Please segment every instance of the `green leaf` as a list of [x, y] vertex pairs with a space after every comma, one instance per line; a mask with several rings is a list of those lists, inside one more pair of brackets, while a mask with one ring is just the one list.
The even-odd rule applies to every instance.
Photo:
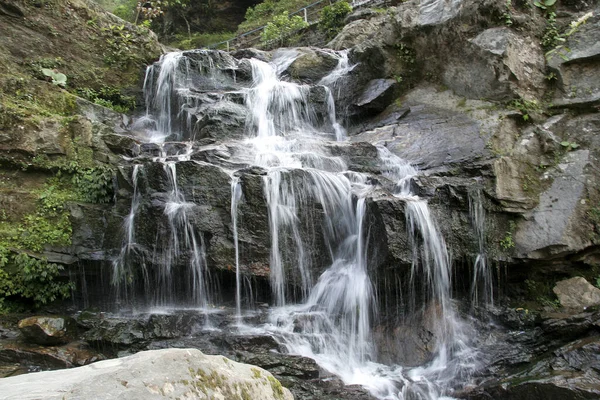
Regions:
[[564, 147], [568, 147], [572, 144], [571, 143], [567, 141], [564, 141], [559, 144], [562, 144], [560, 145]]
[[65, 86], [67, 82], [67, 77], [65, 74], [61, 73], [56, 73], [53, 77], [53, 84], [63, 86]]
[[54, 72], [52, 69], [44, 68], [41, 69], [41, 70], [44, 75], [49, 77], [53, 77], [55, 73]]
[[556, 2], [556, 0], [545, 0], [544, 2], [545, 6], [549, 7], [553, 6]]

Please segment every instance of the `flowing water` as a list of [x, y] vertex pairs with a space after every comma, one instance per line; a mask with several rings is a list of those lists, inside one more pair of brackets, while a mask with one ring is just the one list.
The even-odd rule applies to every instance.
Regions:
[[[431, 325], [436, 345], [433, 362], [417, 368], [378, 364], [372, 329], [379, 317], [374, 286], [369, 273], [368, 228], [366, 222], [369, 195], [380, 186], [368, 174], [350, 171], [343, 159], [330, 153], [329, 144], [346, 140], [346, 135], [335, 114], [335, 99], [346, 75], [352, 71], [347, 52], [335, 53], [339, 65], [320, 82], [327, 94], [326, 121], [319, 121], [309, 100], [312, 88], [283, 79], [284, 72], [299, 54], [294, 50], [278, 51], [270, 62], [253, 59], [243, 61], [250, 66], [251, 82], [234, 90], [218, 83], [224, 78], [216, 64], [227, 64], [219, 52], [169, 53], [148, 70], [145, 87], [148, 110], [140, 123], [142, 139], [161, 142], [166, 139], [193, 138], [193, 128], [188, 111], [199, 108], [202, 79], [209, 79], [219, 91], [219, 99], [242, 95], [247, 112], [245, 138], [229, 140], [243, 150], [233, 151], [226, 171], [231, 177], [231, 203], [232, 239], [235, 252], [235, 307], [238, 320], [243, 322], [251, 299], [243, 293], [253, 292], [249, 282], [244, 282], [240, 257], [240, 206], [244, 201], [241, 181], [234, 165], [254, 165], [264, 169], [263, 181], [270, 235], [270, 282], [274, 307], [270, 307], [268, 323], [262, 325], [240, 324], [241, 333], [271, 334], [292, 353], [314, 358], [324, 369], [339, 375], [346, 384], [361, 384], [379, 399], [440, 399], [451, 394], [453, 384], [466, 381], [476, 366], [476, 352], [469, 347], [470, 328], [458, 317], [451, 295], [451, 267], [445, 243], [426, 201], [412, 192], [411, 185], [419, 174], [410, 164], [380, 147], [377, 161], [384, 177], [391, 182], [391, 193], [405, 204], [407, 232], [413, 256], [406, 314], [427, 318]], [[164, 210], [168, 223], [168, 235], [157, 247], [162, 267], [156, 287], [156, 305], [173, 304], [173, 266], [185, 260], [192, 303], [207, 308], [212, 297], [202, 235], [195, 231], [190, 217], [196, 203], [187, 200], [177, 184], [177, 164], [189, 160], [189, 152], [175, 157], [158, 157], [154, 161], [162, 164], [169, 188]], [[130, 215], [126, 220], [124, 252], [115, 263], [115, 280], [120, 279], [128, 250], [134, 240], [132, 227], [137, 208], [137, 192], [135, 186]], [[317, 260], [312, 256], [314, 243], [301, 234], [308, 224], [318, 235], [325, 256]], [[472, 211], [475, 226], [481, 223], [482, 211], [475, 207]], [[484, 258], [483, 243], [480, 239], [480, 255]]]
[[471, 287], [471, 299], [473, 305], [486, 304], [493, 306], [494, 301], [493, 282], [493, 273], [491, 267], [488, 262], [485, 243], [485, 210], [483, 206], [481, 189], [477, 189], [476, 191], [469, 193], [469, 212], [471, 219], [471, 223], [477, 239], [478, 253], [475, 259], [473, 269], [473, 277]]

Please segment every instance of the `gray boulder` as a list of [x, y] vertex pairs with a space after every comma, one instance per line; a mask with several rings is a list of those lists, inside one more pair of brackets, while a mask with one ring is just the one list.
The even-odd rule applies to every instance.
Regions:
[[581, 210], [585, 208], [586, 184], [584, 171], [589, 161], [589, 150], [581, 150], [568, 153], [557, 167], [547, 175], [546, 180], [553, 180], [549, 188], [542, 192], [539, 197], [539, 203], [531, 212], [524, 214], [525, 220], [519, 224], [516, 234], [517, 251], [523, 256], [531, 258], [540, 258], [582, 250], [591, 244], [589, 233], [592, 228], [590, 223], [581, 218]]
[[208, 356], [195, 349], [166, 349], [138, 353], [124, 358], [108, 360], [73, 369], [34, 373], [0, 380], [0, 389], [5, 399], [20, 400], [44, 398], [49, 399], [106, 399], [125, 398], [133, 400], [138, 399], [179, 399], [183, 398], [210, 399], [264, 399], [290, 400], [294, 397], [268, 371], [246, 364], [237, 363], [221, 356]]
[[574, 308], [581, 309], [600, 304], [600, 289], [593, 286], [583, 277], [576, 277], [558, 282], [553, 289], [563, 307], [568, 308]]

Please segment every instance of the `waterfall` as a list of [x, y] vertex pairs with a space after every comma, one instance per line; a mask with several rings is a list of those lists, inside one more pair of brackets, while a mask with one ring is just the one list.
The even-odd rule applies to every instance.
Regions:
[[[469, 334], [465, 325], [458, 316], [452, 303], [451, 294], [451, 268], [446, 245], [425, 200], [421, 199], [411, 191], [411, 181], [419, 172], [410, 164], [389, 152], [385, 147], [379, 146], [378, 150], [382, 165], [382, 174], [395, 183], [394, 196], [405, 200], [407, 228], [412, 251], [412, 261], [410, 277], [410, 306], [414, 313], [420, 311], [416, 308], [422, 305], [422, 311], [428, 313], [437, 337], [436, 359], [427, 367], [413, 370], [411, 378], [414, 380], [434, 383], [431, 393], [424, 398], [434, 398], [447, 389], [446, 385], [459, 376], [469, 375], [474, 369], [476, 353], [469, 345]], [[416, 287], [417, 280], [421, 286]]]
[[166, 248], [162, 250], [163, 258], [163, 267], [159, 273], [156, 297], [156, 304], [160, 306], [171, 306], [175, 301], [176, 290], [173, 286], [173, 265], [183, 260], [185, 255], [188, 269], [189, 283], [191, 283], [190, 292], [192, 296], [192, 304], [202, 308], [207, 308], [209, 296], [207, 282], [208, 278], [203, 241], [202, 237], [197, 235], [190, 221], [190, 216], [195, 204], [186, 201], [185, 197], [178, 187], [176, 161], [164, 161], [163, 169], [168, 179], [170, 190], [169, 196], [165, 204], [164, 213], [167, 217], [170, 234]]
[[[283, 73], [299, 54], [296, 50], [277, 51], [270, 62], [244, 58], [246, 81], [236, 89], [237, 101], [247, 108], [244, 139], [226, 139], [219, 151], [227, 156], [227, 163], [217, 163], [230, 178], [231, 247], [235, 264], [235, 310], [238, 333], [270, 334], [291, 353], [313, 358], [323, 368], [339, 376], [347, 384], [361, 384], [379, 399], [441, 399], [451, 394], [453, 385], [468, 378], [476, 366], [476, 353], [469, 345], [471, 332], [458, 315], [451, 296], [451, 265], [446, 244], [426, 200], [413, 193], [412, 186], [419, 173], [412, 165], [379, 146], [377, 159], [384, 181], [392, 181], [391, 194], [405, 206], [405, 217], [412, 260], [406, 297], [410, 306], [405, 312], [407, 316], [431, 321], [435, 345], [433, 361], [416, 368], [379, 364], [372, 328], [379, 318], [375, 288], [369, 273], [369, 200], [376, 190], [389, 189], [373, 174], [350, 171], [345, 160], [331, 149], [349, 140], [335, 113], [335, 104], [347, 75], [355, 66], [350, 64], [347, 51], [332, 52], [338, 59], [338, 66], [319, 82], [326, 91], [326, 123], [319, 126], [309, 100], [311, 87], [286, 80]], [[154, 248], [154, 262], [160, 266], [153, 291], [156, 305], [176, 305], [176, 274], [183, 274], [184, 291], [193, 305], [206, 309], [213, 299], [205, 252], [208, 245], [194, 221], [201, 205], [187, 199], [178, 181], [178, 165], [184, 162], [204, 163], [191, 155], [201, 145], [189, 143], [185, 154], [170, 156], [164, 151], [151, 162], [159, 164], [167, 181], [167, 192], [156, 193], [155, 203], [164, 204], [163, 217], [167, 220]], [[217, 71], [227, 62], [220, 52], [197, 51], [190, 53], [173, 53], [163, 56], [158, 64], [148, 69], [145, 87], [148, 106], [147, 115], [140, 119], [146, 124], [149, 140], [190, 137], [191, 117], [188, 110], [201, 106], [201, 95], [220, 97], [238, 78], [234, 72], [228, 79], [230, 86], [218, 83], [225, 78]], [[245, 251], [240, 253], [240, 242], [245, 245], [246, 224], [252, 224], [243, 213], [250, 200], [243, 197], [249, 166], [261, 178], [270, 241], [268, 270], [272, 304], [265, 324], [242, 324], [247, 308], [244, 285]], [[483, 212], [473, 205], [474, 226], [480, 238], [480, 256], [484, 260], [482, 224]], [[131, 209], [131, 225], [135, 217], [137, 192], [135, 188]], [[125, 228], [127, 240], [133, 243], [135, 237]], [[477, 276], [484, 274], [480, 260]], [[122, 274], [120, 262], [114, 276]], [[226, 67], [236, 72], [236, 65]]]
[[141, 201], [141, 197], [138, 186], [138, 180], [139, 174], [142, 169], [142, 165], [135, 164], [132, 171], [131, 180], [133, 187], [133, 192], [130, 207], [130, 211], [123, 221], [123, 238], [120, 253], [113, 263], [112, 284], [116, 287], [117, 297], [126, 296], [123, 300], [127, 301], [127, 290], [122, 290], [121, 284], [130, 282], [133, 278], [133, 274], [130, 267], [130, 255], [135, 245], [135, 221]]
[[471, 286], [471, 299], [473, 305], [477, 305], [481, 302], [485, 304], [493, 305], [494, 301], [493, 284], [493, 274], [487, 259], [487, 255], [485, 249], [485, 210], [483, 206], [481, 189], [478, 189], [473, 192], [469, 192], [469, 214], [471, 218], [471, 222], [477, 241], [478, 249], [478, 253], [475, 259], [473, 269], [473, 278]]
[[238, 217], [238, 204], [242, 196], [241, 186], [239, 182], [239, 177], [233, 175], [231, 183], [231, 215], [233, 230], [233, 236], [235, 252], [236, 289], [236, 294], [235, 298], [236, 302], [236, 316], [240, 322], [242, 317], [241, 306], [241, 283], [240, 260], [237, 215]]

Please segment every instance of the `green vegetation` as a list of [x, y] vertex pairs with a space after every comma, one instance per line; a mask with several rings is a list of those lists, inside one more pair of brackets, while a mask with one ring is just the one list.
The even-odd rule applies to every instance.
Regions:
[[536, 0], [535, 2], [534, 0], [534, 5], [539, 8], [546, 10], [548, 8], [553, 7], [556, 2], [556, 0]]
[[323, 32], [330, 38], [331, 38], [338, 34], [343, 27], [345, 17], [352, 12], [352, 8], [350, 4], [345, 1], [339, 1], [331, 5], [324, 7], [321, 11], [318, 28]]
[[170, 41], [170, 45], [179, 49], [186, 50], [193, 49], [204, 48], [212, 44], [219, 43], [230, 39], [236, 36], [235, 32], [221, 32], [219, 33], [195, 33], [188, 35], [178, 34]]
[[504, 238], [500, 240], [500, 246], [506, 251], [511, 249], [515, 247], [515, 243], [513, 239], [513, 233], [516, 229], [516, 225], [514, 221], [510, 221], [509, 224], [509, 230], [506, 231], [506, 234]]
[[272, 20], [266, 26], [261, 35], [261, 41], [265, 43], [277, 40], [285, 44], [292, 34], [297, 31], [308, 26], [302, 17], [296, 15], [290, 18], [287, 12], [284, 12], [279, 15], [274, 16]]
[[562, 141], [560, 144], [566, 151], [570, 151], [575, 149], [579, 147], [579, 146], [577, 143], [568, 141]]
[[524, 282], [527, 293], [527, 297], [532, 300], [538, 303], [542, 306], [549, 307], [556, 309], [560, 307], [560, 303], [558, 299], [554, 293], [553, 294], [552, 288], [555, 283], [546, 279], [538, 281], [531, 279], [526, 279]]
[[247, 9], [245, 17], [245, 21], [238, 26], [238, 33], [242, 33], [263, 26], [272, 21], [274, 17], [286, 13], [294, 12], [312, 3], [310, 0], [266, 0], [261, 3]]
[[67, 77], [65, 74], [61, 73], [54, 69], [44, 68], [40, 69], [44, 75], [45, 76], [51, 78], [51, 80], [53, 84], [65, 87], [67, 82]]
[[512, 9], [512, 2], [511, 0], [507, 0], [505, 4], [505, 11], [502, 15], [502, 19], [503, 19], [505, 25], [510, 27], [513, 23], [512, 18], [512, 13], [511, 15]]
[[520, 112], [522, 116], [523, 121], [529, 121], [531, 117], [530, 114], [536, 112], [540, 112], [541, 108], [536, 100], [529, 101], [521, 98], [522, 99], [517, 99], [513, 100], [507, 104], [508, 108], [516, 110]]
[[76, 90], [77, 95], [98, 104], [112, 109], [117, 112], [124, 113], [132, 111], [135, 107], [135, 97], [123, 95], [118, 88], [104, 85], [103, 84], [98, 91], [91, 88], [82, 88]]
[[560, 36], [558, 27], [556, 19], [556, 13], [554, 12], [547, 13], [547, 18], [545, 30], [542, 39], [541, 43], [543, 48], [548, 51], [558, 45], [560, 40]]
[[72, 282], [61, 281], [58, 279], [63, 267], [57, 264], [49, 263], [44, 259], [38, 259], [23, 253], [14, 253], [0, 246], [0, 312], [6, 312], [14, 308], [16, 304], [10, 304], [10, 299], [15, 297], [31, 301], [36, 308], [60, 298], [64, 299], [68, 298], [71, 291], [74, 287]]

